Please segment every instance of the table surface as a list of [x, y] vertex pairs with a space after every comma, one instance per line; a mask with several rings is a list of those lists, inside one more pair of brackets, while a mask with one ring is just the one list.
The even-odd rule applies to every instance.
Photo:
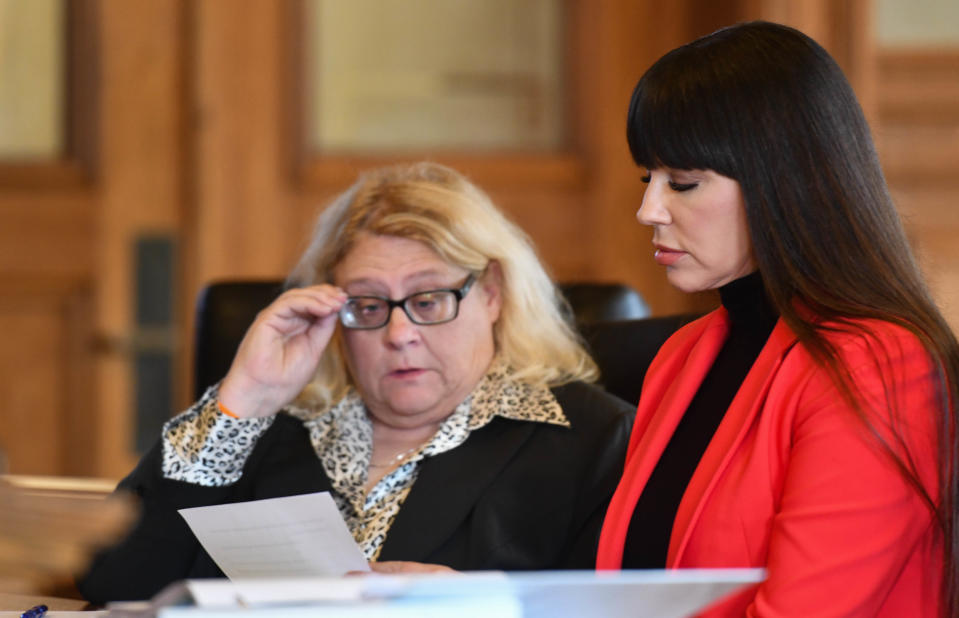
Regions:
[[88, 604], [85, 600], [14, 593], [0, 592], [0, 616], [4, 617], [10, 612], [15, 612], [17, 616], [27, 609], [40, 604], [47, 605], [51, 613], [56, 610], [77, 611], [84, 610]]
[[[107, 618], [110, 614], [107, 610], [93, 611], [88, 612], [76, 610], [60, 610], [52, 609], [43, 615], [43, 618], [67, 618], [71, 616], [75, 618]], [[0, 618], [19, 618], [25, 607], [14, 612], [0, 610]]]

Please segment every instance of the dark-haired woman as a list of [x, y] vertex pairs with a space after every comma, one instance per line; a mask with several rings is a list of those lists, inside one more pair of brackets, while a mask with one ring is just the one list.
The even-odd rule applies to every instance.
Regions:
[[766, 567], [767, 579], [711, 611], [716, 615], [785, 616], [954, 616], [957, 610], [956, 422], [959, 346], [925, 288], [890, 198], [863, 114], [839, 67], [819, 45], [793, 28], [762, 22], [732, 26], [673, 50], [649, 68], [635, 89], [629, 111], [628, 135], [631, 151], [648, 184], [637, 218], [653, 228], [654, 257], [676, 287], [689, 292], [718, 288], [723, 306], [675, 334], [663, 347], [646, 376], [623, 477], [606, 516], [598, 554], [598, 568]]

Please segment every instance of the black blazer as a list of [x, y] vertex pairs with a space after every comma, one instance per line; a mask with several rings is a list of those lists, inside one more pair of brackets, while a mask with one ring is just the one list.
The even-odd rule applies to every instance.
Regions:
[[[531, 570], [593, 567], [599, 530], [607, 506], [621, 474], [634, 411], [631, 406], [592, 385], [575, 383], [552, 389], [572, 428], [495, 417], [489, 424], [472, 432], [461, 446], [421, 462], [418, 477], [393, 522], [381, 551], [379, 560], [406, 560], [443, 564], [459, 570]], [[97, 556], [86, 574], [77, 579], [80, 592], [92, 603], [150, 598], [167, 584], [183, 578], [224, 577], [176, 510], [186, 508], [331, 490], [331, 486], [301, 421], [281, 413], [256, 444], [239, 481], [228, 487], [203, 487], [161, 477], [161, 446], [157, 443], [117, 488], [138, 494], [143, 506], [140, 519], [127, 538]]]

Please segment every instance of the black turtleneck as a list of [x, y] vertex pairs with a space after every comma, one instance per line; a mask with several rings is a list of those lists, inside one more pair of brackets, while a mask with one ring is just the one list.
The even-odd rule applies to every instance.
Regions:
[[730, 330], [727, 338], [665, 449], [634, 509], [626, 539], [622, 568], [664, 568], [673, 524], [681, 499], [694, 472], [736, 393], [766, 342], [778, 318], [777, 313], [767, 299], [760, 275], [756, 272], [722, 286], [719, 290], [722, 303], [730, 318]]

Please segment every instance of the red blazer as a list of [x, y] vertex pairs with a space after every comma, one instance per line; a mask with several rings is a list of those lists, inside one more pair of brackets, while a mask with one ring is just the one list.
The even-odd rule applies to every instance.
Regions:
[[[666, 567], [672, 568], [766, 567], [767, 579], [708, 613], [717, 616], [937, 616], [942, 572], [941, 537], [930, 510], [840, 394], [825, 370], [815, 363], [784, 322], [779, 322], [739, 389], [691, 479], [674, 520]], [[916, 337], [901, 327], [873, 320], [862, 322], [870, 336], [838, 332], [827, 335], [865, 400], [866, 413], [895, 453], [910, 457], [927, 492], [938, 499], [935, 424], [938, 383], [930, 357]], [[664, 345], [647, 372], [627, 455], [625, 471], [606, 516], [599, 545], [597, 568], [621, 569], [624, 543], [635, 504], [680, 419], [713, 362], [728, 333], [728, 315], [722, 307], [677, 332]], [[893, 401], [899, 414], [892, 419], [886, 401]]]

